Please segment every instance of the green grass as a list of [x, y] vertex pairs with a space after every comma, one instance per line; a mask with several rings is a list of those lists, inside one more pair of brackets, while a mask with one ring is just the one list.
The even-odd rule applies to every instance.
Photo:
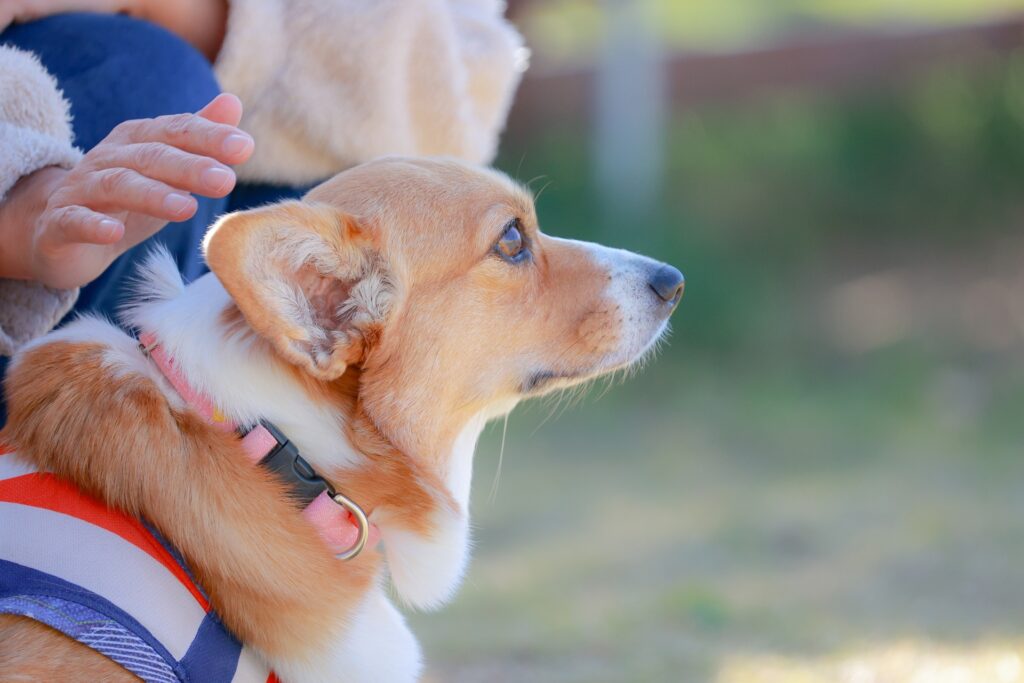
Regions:
[[889, 90], [872, 90], [838, 99], [784, 93], [740, 107], [706, 107], [678, 115], [668, 134], [662, 199], [645, 220], [624, 224], [611, 219], [592, 183], [587, 139], [577, 130], [541, 129], [529, 140], [507, 140], [502, 166], [546, 189], [539, 203], [540, 221], [551, 233], [608, 242], [658, 256], [683, 268], [689, 279], [671, 342], [640, 376], [567, 410], [549, 402], [522, 407], [510, 420], [500, 486], [491, 501], [501, 429], [492, 430], [480, 446], [473, 501], [477, 548], [464, 590], [445, 611], [412, 619], [426, 647], [432, 681], [645, 682], [905, 681], [932, 670], [930, 681], [1007, 681], [1024, 643], [1024, 458], [1024, 236], [1019, 229], [1024, 210], [1024, 61], [1016, 58], [968, 72], [943, 66]]
[[[498, 495], [489, 500], [499, 442], [494, 432], [482, 443], [475, 484], [476, 556], [464, 590], [449, 609], [413, 620], [425, 643], [435, 681], [711, 681], [738, 657], [770, 654], [802, 659], [907, 639], [962, 645], [995, 638], [1024, 640], [1024, 597], [1017, 588], [1024, 555], [1024, 463], [1017, 457], [1024, 435], [1019, 426], [978, 437], [982, 425], [949, 426], [934, 402], [902, 398], [883, 369], [851, 381], [802, 386], [756, 370], [708, 366], [697, 356], [680, 367], [658, 367], [598, 401], [543, 424], [546, 409], [530, 407], [511, 419]], [[660, 377], [670, 373], [682, 386], [666, 395]], [[1005, 410], [1024, 415], [1020, 396]]]
[[[649, 19], [653, 31], [668, 49], [699, 50], [728, 50], [769, 43], [796, 32], [812, 33], [821, 29], [857, 30], [902, 27], [939, 27], [957, 24], [988, 21], [1024, 10], [1024, 2], [1017, 0], [773, 0], [726, 0], [719, 2], [690, 2], [678, 0], [644, 0], [637, 3]], [[559, 0], [533, 5], [522, 19], [531, 45], [543, 62], [582, 61], [593, 57], [609, 27], [607, 10], [593, 0]]]

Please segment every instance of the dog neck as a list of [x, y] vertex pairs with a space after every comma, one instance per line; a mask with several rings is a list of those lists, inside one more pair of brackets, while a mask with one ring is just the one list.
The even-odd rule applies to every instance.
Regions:
[[269, 346], [244, 326], [233, 324], [228, 312], [234, 307], [230, 298], [213, 274], [207, 274], [189, 285], [172, 291], [143, 292], [144, 300], [127, 311], [128, 323], [152, 334], [175, 361], [184, 378], [198, 392], [207, 397], [231, 421], [240, 425], [254, 425], [262, 418], [274, 423], [296, 443], [305, 458], [319, 470], [357, 466], [361, 460], [346, 437], [346, 414], [333, 405], [318, 401], [305, 390], [293, 372], [275, 357]]
[[[429, 457], [399, 452], [364, 411], [358, 399], [359, 371], [332, 383], [318, 382], [279, 358], [270, 346], [250, 329], [215, 276], [209, 273], [184, 288], [175, 272], [157, 271], [158, 261], [151, 267], [137, 303], [126, 310], [125, 321], [156, 336], [189, 383], [217, 406], [227, 419], [241, 425], [252, 425], [264, 418], [281, 428], [316, 470], [352, 484], [351, 495], [372, 510], [371, 518], [382, 530], [392, 580], [409, 603], [427, 608], [443, 603], [458, 586], [468, 558], [468, 513], [473, 454], [478, 437], [489, 415], [474, 416], [445, 443], [432, 444], [440, 450]], [[394, 500], [396, 491], [405, 509], [388, 509], [381, 501]], [[423, 495], [406, 496], [410, 489]]]
[[[174, 266], [157, 261], [152, 262], [139, 289], [137, 301], [124, 313], [128, 324], [152, 333], [175, 360], [188, 383], [212, 401], [232, 423], [251, 426], [263, 418], [275, 424], [293, 440], [308, 461], [320, 471], [359, 467], [365, 456], [351, 440], [351, 424], [356, 413], [383, 438], [390, 440], [392, 435], [366, 414], [359, 400], [360, 370], [355, 367], [334, 383], [318, 381], [280, 358], [269, 344], [253, 332], [215, 276], [208, 273], [186, 287], [182, 285], [176, 271], [164, 272]], [[406, 438], [410, 429], [418, 432], [398, 443], [405, 454], [421, 463], [429, 463], [464, 510], [468, 503], [469, 483], [474, 445], [487, 420], [493, 416], [482, 411], [462, 418], [459, 425], [448, 424], [442, 431], [425, 414], [426, 410], [408, 406], [406, 413], [424, 416], [403, 427]]]

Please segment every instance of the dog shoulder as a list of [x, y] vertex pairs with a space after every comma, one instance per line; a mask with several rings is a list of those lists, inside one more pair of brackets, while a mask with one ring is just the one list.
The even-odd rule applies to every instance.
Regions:
[[171, 406], [180, 403], [180, 399], [156, 368], [145, 355], [136, 339], [106, 319], [93, 315], [83, 315], [54, 331], [25, 345], [12, 359], [5, 385], [9, 400], [16, 400], [23, 388], [18, 385], [17, 377], [26, 377], [35, 382], [46, 380], [60, 382], [62, 377], [69, 380], [71, 374], [78, 378], [92, 377], [92, 381], [102, 383], [133, 375], [150, 380], [161, 389]]

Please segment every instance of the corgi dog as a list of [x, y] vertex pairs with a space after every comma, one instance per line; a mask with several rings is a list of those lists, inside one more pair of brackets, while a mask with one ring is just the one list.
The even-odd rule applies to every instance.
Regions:
[[530, 194], [501, 173], [445, 159], [384, 158], [343, 172], [296, 200], [226, 215], [209, 230], [202, 247], [211, 272], [185, 286], [171, 258], [157, 251], [144, 268], [123, 321], [139, 338], [102, 319], [84, 316], [29, 344], [12, 361], [5, 383], [10, 419], [1, 436], [9, 452], [0, 456], [0, 679], [7, 681], [173, 681], [396, 682], [417, 680], [422, 667], [420, 648], [387, 593], [389, 583], [404, 605], [433, 609], [449, 600], [466, 571], [469, 548], [469, 500], [474, 447], [484, 425], [529, 398], [571, 386], [638, 362], [662, 336], [685, 288], [682, 274], [671, 266], [625, 251], [542, 234]]

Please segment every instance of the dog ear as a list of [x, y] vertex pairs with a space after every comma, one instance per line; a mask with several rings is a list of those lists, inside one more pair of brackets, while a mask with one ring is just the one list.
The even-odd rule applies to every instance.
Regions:
[[340, 377], [348, 364], [360, 360], [379, 331], [391, 300], [391, 289], [372, 239], [356, 219], [328, 205], [291, 201], [222, 216], [208, 232], [204, 241], [205, 259], [254, 330], [272, 343], [283, 357], [323, 381]]

